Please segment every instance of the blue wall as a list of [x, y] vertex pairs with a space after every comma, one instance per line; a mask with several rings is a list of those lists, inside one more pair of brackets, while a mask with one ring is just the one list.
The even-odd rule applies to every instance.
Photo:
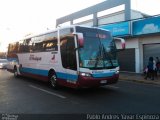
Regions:
[[131, 34], [130, 27], [130, 22], [121, 22], [117, 23], [111, 24], [100, 26], [98, 27], [109, 30], [112, 34], [114, 36], [127, 36]]
[[106, 29], [110, 31], [114, 37], [117, 36], [123, 37], [125, 36], [129, 36], [133, 35], [131, 36], [143, 35], [147, 34], [160, 33], [160, 16], [156, 17], [152, 17], [148, 18], [142, 20], [132, 21], [132, 23], [129, 21], [125, 22], [121, 22], [110, 24], [105, 25], [101, 26], [98, 27], [105, 29]]

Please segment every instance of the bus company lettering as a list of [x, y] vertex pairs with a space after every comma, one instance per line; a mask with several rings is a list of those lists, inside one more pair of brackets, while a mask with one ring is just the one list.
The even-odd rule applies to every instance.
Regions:
[[35, 55], [30, 55], [29, 60], [41, 61], [42, 58], [41, 57], [33, 56]]

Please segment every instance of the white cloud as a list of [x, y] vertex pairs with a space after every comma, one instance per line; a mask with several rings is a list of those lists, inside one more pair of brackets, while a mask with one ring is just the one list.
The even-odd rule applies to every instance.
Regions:
[[152, 22], [152, 24], [146, 24], [142, 30], [142, 34], [146, 33], [144, 34], [148, 33], [151, 33], [160, 32], [160, 30], [156, 24], [155, 26]]

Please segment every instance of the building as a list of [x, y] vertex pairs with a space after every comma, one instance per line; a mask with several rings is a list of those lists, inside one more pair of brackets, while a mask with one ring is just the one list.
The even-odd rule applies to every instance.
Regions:
[[[121, 67], [121, 71], [133, 72], [138, 73], [142, 73], [144, 68], [147, 64], [148, 62], [148, 58], [151, 56], [160, 58], [160, 21], [160, 16], [149, 16], [140, 12], [133, 10], [130, 9], [130, 0], [122, 0], [118, 2], [114, 0], [108, 0], [104, 2], [91, 7], [77, 12], [67, 16], [57, 19], [57, 24], [65, 22], [68, 20], [71, 20], [71, 24], [74, 24], [74, 20], [83, 16], [87, 16], [88, 15], [93, 14], [93, 18], [88, 20], [83, 21], [75, 24], [77, 24], [91, 26], [95, 26], [106, 29], [111, 31], [113, 36], [116, 37], [121, 37], [125, 38], [126, 42], [126, 50], [118, 53], [119, 61]], [[98, 12], [99, 12], [105, 9], [109, 9], [116, 6], [120, 6], [118, 5], [124, 5], [125, 9], [121, 11], [98, 17]], [[117, 42], [117, 46], [119, 47], [119, 45]], [[87, 13], [84, 12], [87, 11]], [[97, 9], [100, 8], [102, 9]]]
[[[121, 37], [125, 38], [126, 42], [126, 50], [118, 53], [120, 54], [119, 55], [118, 54], [119, 60], [121, 67], [121, 71], [134, 72], [138, 73], [142, 73], [144, 68], [147, 66], [148, 60], [150, 56], [153, 56], [154, 58], [159, 57], [160, 59], [160, 25], [159, 20], [160, 22], [160, 16], [155, 16], [151, 17], [147, 16], [144, 14], [139, 13], [139, 17], [140, 16], [142, 15], [142, 18], [140, 19], [133, 20], [120, 22], [109, 24], [104, 25], [102, 26], [98, 26], [107, 29], [111, 31], [113, 36], [117, 37]], [[134, 11], [137, 15], [138, 13], [137, 11]]]

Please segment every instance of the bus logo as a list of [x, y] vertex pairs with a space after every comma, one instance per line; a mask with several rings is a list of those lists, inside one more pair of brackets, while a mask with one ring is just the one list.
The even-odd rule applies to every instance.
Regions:
[[53, 55], [52, 60], [55, 60], [55, 55]]

